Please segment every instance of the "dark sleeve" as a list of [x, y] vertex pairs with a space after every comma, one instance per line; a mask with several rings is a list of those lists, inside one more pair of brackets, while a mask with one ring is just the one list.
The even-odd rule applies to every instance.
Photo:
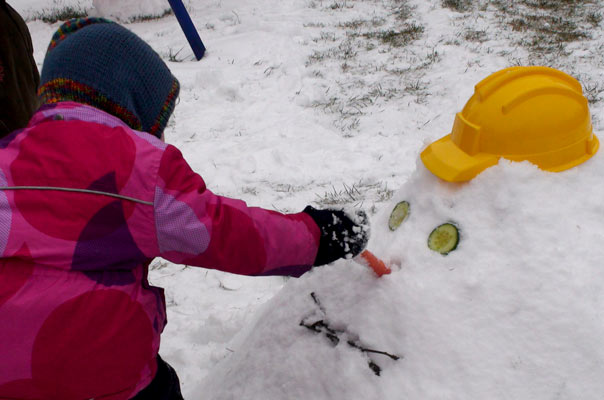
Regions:
[[3, 0], [1, 0], [0, 17], [0, 137], [4, 136], [12, 131], [26, 126], [29, 120], [38, 107], [37, 88], [39, 84], [39, 73], [33, 55], [33, 47], [31, 37], [26, 24], [19, 14]]

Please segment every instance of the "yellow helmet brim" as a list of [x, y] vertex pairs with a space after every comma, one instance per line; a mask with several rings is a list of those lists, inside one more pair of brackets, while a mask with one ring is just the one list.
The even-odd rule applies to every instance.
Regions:
[[[421, 154], [421, 159], [426, 167], [434, 174], [444, 180], [451, 182], [460, 182], [469, 181], [485, 169], [498, 163], [499, 158], [503, 157], [513, 161], [527, 160], [539, 166], [544, 170], [552, 172], [558, 172], [569, 169], [584, 162], [595, 154], [599, 147], [599, 140], [593, 133], [587, 141], [584, 140], [556, 151], [527, 155], [512, 156], [506, 155], [501, 156], [484, 153], [478, 153], [472, 156], [463, 151], [452, 140], [452, 135], [450, 134], [429, 145]], [[560, 163], [561, 159], [570, 160], [565, 163]]]
[[478, 153], [472, 156], [466, 153], [462, 150], [453, 142], [450, 134], [427, 146], [421, 153], [421, 159], [426, 167], [435, 175], [444, 180], [451, 182], [458, 182], [469, 181], [485, 169], [493, 165], [497, 164], [500, 157], [495, 155], [484, 153]]

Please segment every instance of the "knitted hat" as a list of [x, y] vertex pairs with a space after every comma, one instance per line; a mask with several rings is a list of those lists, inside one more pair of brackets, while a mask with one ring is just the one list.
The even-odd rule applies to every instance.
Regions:
[[46, 54], [41, 75], [41, 85], [37, 92], [43, 104], [65, 101], [73, 101], [90, 105], [118, 117], [132, 128], [160, 137], [174, 109], [180, 86], [177, 80], [157, 53], [146, 43], [135, 34], [118, 24], [102, 18], [83, 18], [69, 20], [62, 25], [53, 36]]

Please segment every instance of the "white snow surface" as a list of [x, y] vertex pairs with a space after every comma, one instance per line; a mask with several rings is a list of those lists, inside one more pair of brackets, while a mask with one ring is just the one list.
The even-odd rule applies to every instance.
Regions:
[[8, 2], [26, 19], [31, 19], [40, 14], [49, 15], [56, 11], [62, 10], [66, 8], [70, 8], [79, 11], [85, 11], [89, 16], [109, 18], [121, 22], [130, 22], [134, 20], [149, 19], [156, 17], [162, 16], [171, 9], [167, 0], [124, 1], [120, 0], [22, 0], [18, 2], [14, 1]]
[[[504, 160], [464, 185], [446, 183], [428, 172], [418, 158], [422, 147], [450, 132], [455, 113], [463, 107], [477, 82], [503, 67], [526, 63], [530, 54], [514, 42], [512, 34], [497, 26], [497, 11], [489, 9], [470, 18], [442, 7], [441, 0], [410, 0], [413, 21], [425, 27], [421, 38], [403, 48], [377, 43], [373, 48], [356, 41], [345, 43], [349, 29], [343, 23], [364, 20], [395, 22], [394, 5], [401, 1], [191, 0], [186, 3], [208, 51], [201, 61], [195, 61], [174, 16], [127, 25], [162, 55], [183, 86], [179, 102], [165, 139], [178, 147], [215, 193], [245, 199], [249, 204], [289, 212], [299, 212], [305, 205], [330, 206], [361, 207], [369, 212], [372, 226], [369, 248], [393, 268], [392, 274], [379, 278], [353, 259], [314, 269], [299, 279], [243, 277], [156, 260], [149, 280], [166, 289], [169, 322], [162, 338], [161, 355], [178, 370], [186, 399], [381, 399], [385, 400], [498, 399], [600, 399], [604, 397], [604, 280], [602, 276], [604, 195], [602, 150], [582, 165], [561, 173], [547, 173], [527, 162], [515, 163]], [[580, 78], [584, 85], [602, 81], [602, 58], [589, 49], [603, 49], [602, 24], [594, 28], [592, 39], [570, 46], [570, 53], [556, 66]], [[428, 249], [426, 241], [434, 227], [452, 220], [461, 230], [459, 247], [445, 257]], [[94, 0], [101, 13], [128, 21], [142, 3], [158, 11], [168, 3], [149, 2]], [[36, 59], [41, 68], [47, 43], [59, 23], [28, 22], [34, 41]], [[386, 223], [394, 204], [403, 200], [410, 202], [410, 217], [393, 233]], [[44, 0], [24, 0], [14, 5], [27, 18], [58, 3]], [[468, 26], [488, 33], [486, 42], [454, 42]], [[340, 339], [337, 344], [326, 335], [300, 325], [323, 321]], [[601, 138], [602, 101], [590, 104], [596, 134]], [[384, 352], [401, 358], [361, 351], [347, 343]], [[349, 58], [332, 50], [339, 47], [357, 54]], [[93, 11], [91, 2], [65, 1]], [[382, 369], [379, 377], [369, 366], [370, 360]], [[421, 69], [414, 68], [431, 58], [434, 62]]]
[[129, 22], [134, 19], [144, 17], [155, 17], [162, 16], [170, 7], [166, 0], [127, 1], [115, 0], [92, 0], [94, 11], [91, 15], [113, 19], [122, 22]]

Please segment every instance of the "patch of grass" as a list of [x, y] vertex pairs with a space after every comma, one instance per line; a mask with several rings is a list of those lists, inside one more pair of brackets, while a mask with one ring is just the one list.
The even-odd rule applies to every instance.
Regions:
[[280, 183], [274, 182], [270, 181], [272, 182], [266, 182], [272, 189], [279, 193], [289, 193], [298, 192], [307, 189], [307, 187], [298, 185], [298, 186], [287, 183]]
[[323, 28], [326, 26], [325, 23], [321, 22], [308, 22], [303, 24], [304, 27], [319, 28]]
[[256, 196], [258, 195], [258, 191], [256, 187], [250, 186], [245, 186], [241, 188], [242, 193], [246, 194], [247, 195]]
[[549, 10], [558, 12], [562, 11], [562, 12], [571, 10], [577, 7], [581, 7], [588, 3], [593, 3], [592, 1], [578, 0], [522, 0], [521, 3], [530, 8], [537, 10]]
[[586, 98], [588, 99], [589, 103], [594, 104], [602, 100], [602, 95], [604, 92], [604, 85], [599, 82], [590, 82], [585, 79], [581, 79], [582, 81], [586, 81], [583, 86], [583, 91]]
[[321, 41], [326, 42], [335, 42], [337, 39], [336, 35], [334, 32], [322, 31], [319, 37], [316, 37], [311, 40], [316, 43]]
[[380, 202], [384, 202], [389, 201], [392, 197], [395, 191], [390, 189], [389, 189], [387, 184], [382, 185], [378, 188], [376, 192], [377, 196], [377, 201]]
[[598, 26], [603, 19], [603, 15], [599, 12], [588, 12], [586, 16], [586, 21], [595, 27]]
[[412, 17], [413, 9], [411, 6], [409, 6], [407, 2], [400, 1], [396, 1], [395, 5], [393, 9], [392, 13], [396, 18], [399, 21], [406, 21]]
[[381, 84], [378, 83], [368, 91], [366, 96], [371, 99], [373, 104], [379, 100], [377, 99], [382, 99], [387, 100], [391, 99], [395, 97], [399, 94], [399, 88], [383, 88]]
[[404, 90], [409, 93], [417, 95], [426, 91], [428, 87], [427, 85], [419, 80], [415, 80], [417, 81], [413, 81], [406, 84]]
[[424, 26], [414, 23], [405, 23], [401, 29], [395, 30], [393, 29], [363, 33], [362, 36], [372, 39], [377, 39], [383, 43], [391, 46], [392, 47], [400, 47], [405, 46], [420, 38], [424, 30]]
[[364, 114], [363, 109], [371, 104], [370, 100], [360, 97], [354, 96], [350, 98], [346, 99], [336, 96], [332, 96], [328, 100], [320, 102], [314, 102], [312, 106], [323, 110], [328, 113], [332, 113], [338, 117], [334, 121], [334, 125], [341, 131], [344, 137], [350, 137], [354, 136], [353, 132], [356, 131], [360, 124], [360, 117]]
[[[367, 88], [363, 82], [358, 82], [357, 86], [359, 86], [358, 94], [345, 98], [337, 96], [331, 96], [328, 100], [319, 102], [313, 102], [312, 107], [320, 108], [327, 112], [339, 115], [340, 119], [338, 125], [349, 129], [353, 127], [358, 126], [359, 122], [354, 122], [359, 117], [364, 115], [364, 110], [370, 106], [382, 101], [387, 101], [400, 95], [402, 90], [397, 87], [383, 87], [381, 83], [377, 83]], [[349, 66], [341, 66], [342, 69], [349, 70]], [[347, 121], [349, 119], [354, 121], [353, 122]]]
[[35, 13], [31, 19], [34, 20], [40, 20], [46, 23], [52, 24], [61, 21], [66, 21], [70, 19], [88, 17], [88, 12], [84, 9], [79, 6], [75, 7], [71, 6], [66, 6], [60, 7], [56, 6], [49, 9], [44, 9]]
[[601, 22], [602, 16], [599, 11], [600, 5], [596, 0], [493, 0], [492, 4], [501, 12], [503, 25], [518, 33], [517, 43], [529, 50], [531, 60], [549, 59], [568, 54], [566, 47], [568, 43], [592, 39], [590, 27], [595, 27]]
[[348, 5], [346, 0], [342, 0], [344, 1], [335, 1], [326, 7], [329, 9], [336, 10], [348, 8], [353, 8], [353, 5], [349, 4]]
[[178, 57], [178, 56], [180, 53], [184, 48], [185, 47], [181, 47], [178, 51], [175, 51], [171, 48], [169, 48], [169, 52], [167, 56], [168, 60], [168, 61], [173, 62], [180, 63], [178, 62], [182, 62], [186, 59], [183, 57]]
[[392, 198], [394, 191], [389, 189], [387, 183], [379, 182], [368, 182], [361, 180], [350, 185], [343, 183], [341, 190], [332, 185], [331, 190], [319, 195], [317, 193], [317, 200], [313, 201], [318, 205], [323, 207], [336, 206], [345, 206], [352, 205], [359, 208], [365, 201], [386, 202]]
[[369, 104], [363, 100], [353, 96], [347, 100], [343, 100], [341, 97], [333, 96], [325, 101], [317, 101], [312, 103], [312, 107], [321, 108], [325, 111], [338, 114], [345, 119], [362, 115], [362, 108]]
[[432, 65], [440, 61], [442, 57], [440, 53], [434, 48], [427, 53], [422, 57], [417, 57], [417, 56], [412, 59], [411, 66], [404, 68], [397, 67], [395, 68], [387, 68], [387, 70], [390, 74], [400, 76], [416, 76], [416, 75]]
[[362, 194], [358, 187], [354, 184], [351, 186], [347, 186], [344, 182], [343, 187], [344, 188], [339, 190], [332, 186], [332, 190], [327, 192], [320, 196], [316, 202], [318, 204], [331, 206], [336, 205], [348, 204], [352, 202], [356, 202], [360, 200]]
[[435, 49], [437, 48], [433, 48], [426, 56], [426, 60], [424, 63], [424, 67], [426, 67], [430, 65], [440, 61], [441, 57], [440, 53]]
[[408, 80], [404, 83], [404, 87], [403, 91], [408, 94], [415, 97], [414, 101], [418, 104], [422, 104], [426, 103], [427, 99], [430, 94], [428, 90], [429, 86], [428, 83], [424, 82], [419, 79], [414, 80]]
[[309, 66], [315, 63], [323, 61], [327, 59], [346, 60], [352, 59], [357, 56], [356, 48], [351, 40], [346, 40], [335, 47], [332, 47], [326, 50], [320, 51], [314, 51], [309, 57], [306, 63], [306, 66]]
[[470, 0], [443, 0], [442, 2], [442, 6], [458, 12], [465, 12], [470, 10], [472, 6], [472, 1]]
[[476, 42], [480, 43], [484, 42], [488, 40], [488, 36], [486, 30], [477, 30], [469, 28], [465, 30], [463, 34], [463, 38], [467, 41], [472, 42]]
[[579, 27], [576, 21], [566, 17], [546, 15], [538, 15], [531, 14], [513, 19], [510, 23], [514, 31], [527, 32], [532, 32], [541, 36], [543, 40], [551, 43], [560, 42], [571, 42], [590, 38], [589, 32]]
[[343, 28], [347, 29], [358, 30], [362, 28], [372, 28], [379, 27], [385, 24], [386, 21], [382, 18], [375, 17], [369, 20], [367, 19], [356, 19], [348, 21], [343, 22], [339, 22], [336, 26], [339, 28]]
[[[565, 45], [563, 42], [552, 42], [546, 35], [540, 34], [528, 36], [519, 40], [518, 43], [524, 47], [529, 49], [531, 53], [531, 57], [534, 59], [542, 57], [564, 57], [569, 55]], [[530, 61], [528, 63], [536, 63]]]
[[166, 9], [161, 13], [157, 15], [145, 15], [135, 16], [129, 19], [129, 22], [142, 22], [156, 20], [160, 19], [173, 14], [173, 12], [171, 8], [167, 8], [169, 9]]
[[[377, 83], [367, 86], [364, 82], [357, 80], [353, 85], [355, 88], [355, 94], [348, 97], [340, 96], [331, 96], [326, 100], [313, 102], [312, 106], [320, 109], [327, 113], [333, 114], [337, 116], [334, 125], [340, 129], [344, 137], [353, 137], [361, 122], [361, 118], [366, 115], [370, 107], [384, 103], [394, 98], [401, 97], [404, 89], [387, 82], [387, 86], [383, 86], [382, 83]], [[349, 72], [347, 67], [341, 66], [343, 72]]]

